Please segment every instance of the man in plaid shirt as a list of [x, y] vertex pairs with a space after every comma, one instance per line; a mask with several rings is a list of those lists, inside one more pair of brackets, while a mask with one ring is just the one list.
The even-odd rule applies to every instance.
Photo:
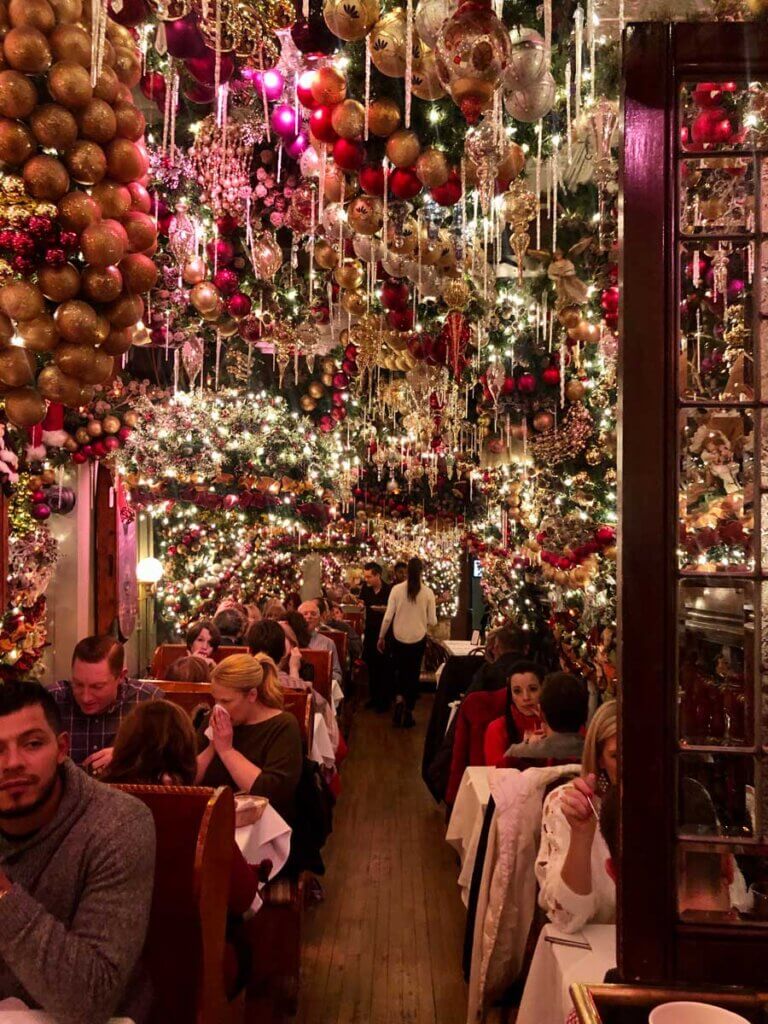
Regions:
[[72, 678], [58, 683], [50, 691], [59, 706], [63, 722], [63, 729], [69, 734], [70, 756], [75, 763], [96, 775], [101, 774], [112, 760], [112, 745], [121, 722], [138, 702], [164, 697], [163, 691], [157, 686], [128, 679], [124, 663], [124, 649], [112, 636], [87, 636], [76, 645], [72, 659]]

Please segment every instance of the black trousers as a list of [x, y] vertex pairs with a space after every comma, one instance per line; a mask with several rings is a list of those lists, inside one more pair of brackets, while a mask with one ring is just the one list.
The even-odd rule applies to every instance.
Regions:
[[369, 639], [366, 634], [363, 647], [363, 658], [368, 670], [369, 698], [376, 706], [385, 709], [391, 701], [392, 697], [390, 684], [391, 668], [389, 657], [387, 653], [382, 654], [377, 650], [378, 632]]
[[422, 661], [426, 644], [426, 637], [416, 643], [402, 643], [392, 636], [391, 647], [395, 696], [403, 696], [409, 711], [414, 709], [419, 691], [419, 680]]

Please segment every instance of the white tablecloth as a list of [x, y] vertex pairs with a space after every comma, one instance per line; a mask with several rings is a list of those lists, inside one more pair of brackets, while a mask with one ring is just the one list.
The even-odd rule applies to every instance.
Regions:
[[335, 752], [330, 737], [327, 726], [323, 717], [319, 712], [314, 715], [314, 725], [312, 749], [310, 755], [312, 761], [327, 768], [334, 768], [336, 764]]
[[[246, 861], [252, 865], [258, 865], [265, 860], [270, 860], [273, 864], [268, 878], [272, 878], [284, 867], [290, 852], [291, 828], [272, 806], [268, 805], [258, 822], [235, 829], [235, 838], [238, 846]], [[250, 908], [255, 912], [259, 910], [263, 902], [257, 894]]]
[[476, 646], [471, 641], [463, 640], [445, 640], [441, 642], [451, 655], [462, 656], [469, 654]]
[[[545, 926], [541, 933], [531, 964], [517, 1017], [517, 1024], [564, 1024], [573, 1007], [568, 988], [573, 983], [599, 984], [603, 982], [606, 972], [616, 966], [616, 925], [586, 925], [583, 930], [573, 935], [565, 935], [551, 925]], [[590, 948], [586, 949], [558, 944], [547, 940], [559, 937], [566, 941], [586, 941]]]
[[462, 778], [446, 832], [446, 839], [459, 853], [462, 865], [458, 883], [461, 889], [461, 897], [465, 905], [468, 905], [469, 892], [484, 815], [490, 797], [489, 768], [485, 766], [473, 766], [467, 768]]
[[[56, 1024], [56, 1018], [42, 1011], [29, 1009], [22, 1001], [15, 998], [9, 998], [0, 1001], [0, 1024]], [[134, 1024], [133, 1020], [126, 1018], [112, 1018], [108, 1024]]]

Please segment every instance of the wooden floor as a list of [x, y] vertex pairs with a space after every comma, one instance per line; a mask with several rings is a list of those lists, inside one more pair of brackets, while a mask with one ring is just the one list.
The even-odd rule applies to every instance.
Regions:
[[342, 769], [343, 790], [335, 812], [334, 832], [325, 850], [324, 902], [310, 908], [305, 915], [299, 1024], [463, 1024], [466, 1017], [466, 988], [460, 968], [465, 914], [457, 886], [458, 862], [444, 839], [445, 815], [434, 802], [420, 776], [421, 752], [430, 699], [422, 696], [416, 713], [418, 728], [394, 731], [387, 718], [361, 709], [355, 716], [349, 757]]

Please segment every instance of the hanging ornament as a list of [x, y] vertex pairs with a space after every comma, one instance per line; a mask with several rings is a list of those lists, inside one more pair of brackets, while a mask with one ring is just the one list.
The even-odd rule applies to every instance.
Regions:
[[465, 138], [465, 156], [472, 163], [476, 176], [482, 212], [487, 216], [495, 193], [495, 186], [501, 152], [496, 127], [491, 120], [485, 118], [480, 124], [470, 129]]
[[509, 61], [503, 80], [503, 88], [508, 92], [525, 91], [540, 81], [549, 69], [549, 62], [543, 38], [534, 29], [522, 28], [512, 32], [510, 36], [511, 49]]
[[283, 260], [282, 251], [274, 236], [269, 232], [265, 231], [254, 235], [251, 241], [250, 250], [251, 263], [258, 278], [267, 281], [272, 280], [282, 264]]
[[310, 374], [314, 373], [314, 369], [315, 359], [321, 347], [321, 342], [320, 333], [316, 325], [310, 322], [304, 322], [296, 328], [296, 337], [298, 344], [299, 353], [304, 356]]
[[605, 232], [606, 224], [605, 213], [610, 192], [617, 187], [617, 164], [611, 148], [615, 144], [619, 117], [618, 102], [602, 99], [588, 105], [576, 126], [577, 136], [584, 136], [588, 154], [593, 166], [595, 182], [598, 188], [599, 204], [599, 242], [602, 248], [612, 241], [613, 231]]
[[420, 39], [428, 47], [434, 49], [440, 31], [446, 21], [454, 15], [459, 5], [458, 0], [420, 0], [415, 12], [415, 28]]
[[278, 379], [279, 387], [282, 388], [286, 370], [297, 346], [297, 337], [294, 328], [283, 320], [276, 322], [267, 341], [272, 344], [274, 363], [278, 370]]
[[382, 138], [387, 138], [398, 129], [401, 121], [401, 114], [399, 106], [394, 100], [383, 98], [372, 101], [368, 110], [368, 128], [371, 133]]
[[545, 116], [551, 110], [554, 103], [556, 92], [556, 83], [550, 72], [546, 72], [542, 77], [527, 89], [508, 93], [505, 97], [505, 109], [514, 119], [528, 123], [534, 122]]
[[433, 50], [422, 44], [419, 49], [419, 57], [414, 59], [412, 71], [412, 91], [415, 96], [426, 101], [434, 101], [447, 95], [439, 78], [435, 54]]
[[450, 309], [457, 310], [462, 310], [466, 308], [471, 298], [471, 288], [462, 278], [455, 278], [448, 281], [443, 288], [442, 296], [446, 304]]
[[395, 8], [380, 18], [373, 27], [368, 40], [368, 47], [372, 63], [383, 74], [389, 77], [398, 78], [404, 77], [406, 70], [406, 40], [407, 28], [405, 11], [401, 8]]
[[512, 184], [508, 192], [504, 194], [502, 201], [502, 215], [510, 227], [510, 240], [518, 263], [518, 277], [522, 282], [523, 276], [525, 255], [530, 244], [528, 229], [539, 208], [539, 200], [537, 194], [528, 190], [523, 179], [516, 179]]
[[506, 69], [510, 52], [510, 39], [502, 23], [490, 8], [483, 7], [468, 0], [458, 10], [441, 28], [435, 47], [436, 63], [441, 81], [470, 124], [476, 123], [482, 112], [492, 105], [494, 94]]
[[350, 227], [355, 233], [369, 236], [375, 234], [381, 227], [383, 223], [383, 209], [381, 200], [376, 197], [361, 195], [352, 201], [347, 208], [347, 220]]
[[188, 202], [182, 198], [176, 205], [174, 214], [171, 218], [168, 228], [168, 249], [176, 260], [179, 266], [183, 266], [194, 256], [198, 232], [198, 224], [188, 215]]
[[323, 16], [328, 27], [335, 36], [346, 41], [357, 41], [363, 39], [372, 29], [380, 16], [380, 7], [379, 0], [325, 0], [323, 7]]

